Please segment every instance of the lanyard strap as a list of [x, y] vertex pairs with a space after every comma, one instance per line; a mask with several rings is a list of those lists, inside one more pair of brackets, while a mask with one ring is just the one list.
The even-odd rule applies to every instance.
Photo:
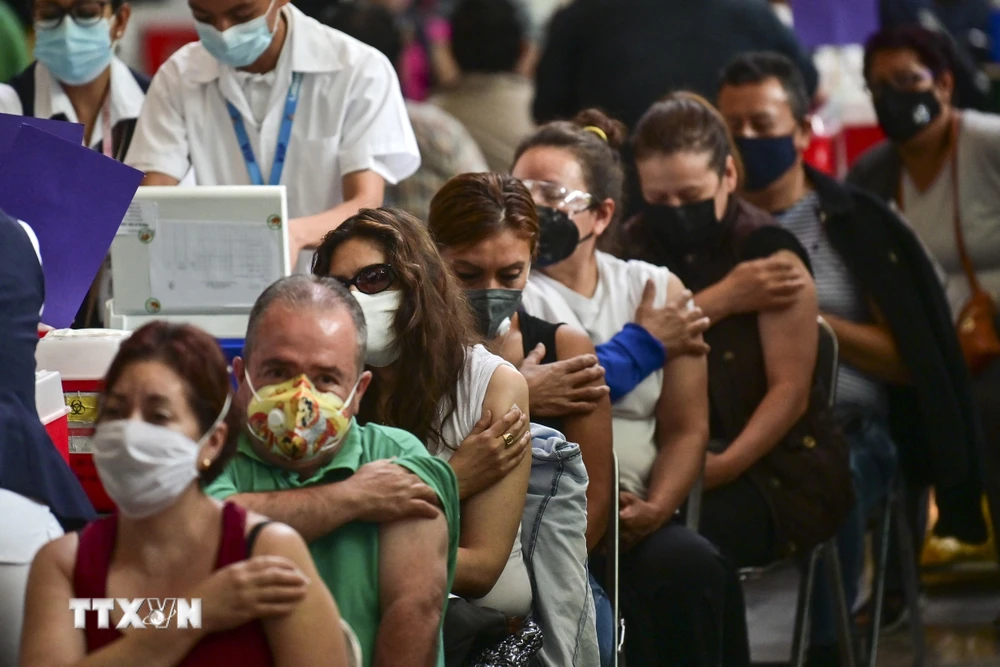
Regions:
[[[287, 96], [272, 167], [268, 185], [278, 185], [281, 179], [291, 135], [292, 126], [298, 102], [303, 76], [301, 72], [295, 72]], [[250, 142], [242, 116], [232, 103], [227, 100], [227, 107], [252, 185], [264, 185], [262, 173]]]
[[112, 130], [110, 107], [110, 92], [102, 110], [102, 151], [105, 156], [114, 158]]

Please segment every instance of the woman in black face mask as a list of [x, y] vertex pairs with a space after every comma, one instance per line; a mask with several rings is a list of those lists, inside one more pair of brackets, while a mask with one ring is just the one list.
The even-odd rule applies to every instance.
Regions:
[[[955, 96], [954, 60], [948, 43], [935, 34], [916, 26], [878, 32], [866, 44], [864, 72], [882, 128], [889, 139], [861, 157], [847, 178], [850, 183], [870, 191], [898, 207], [945, 274], [947, 300], [973, 381], [972, 389], [981, 419], [987, 446], [981, 450], [979, 468], [994, 516], [1000, 503], [1000, 360], [995, 343], [1000, 325], [996, 304], [1000, 291], [1000, 162], [996, 158], [1000, 149], [1000, 116], [959, 108]], [[977, 309], [981, 316], [970, 317]]]
[[[491, 173], [460, 174], [448, 182], [432, 199], [427, 224], [442, 254], [463, 286], [490, 349], [519, 368], [530, 358], [544, 365], [596, 354], [594, 345], [584, 331], [559, 323], [550, 323], [532, 316], [520, 307], [521, 295], [533, 266], [543, 253], [547, 259], [572, 252], [579, 243], [575, 225], [566, 216], [554, 243], [539, 243], [542, 210], [537, 212], [528, 188], [520, 180]], [[568, 414], [546, 420], [537, 416], [533, 420], [562, 432], [568, 441], [579, 444], [588, 475], [586, 543], [588, 552], [598, 546], [606, 530], [611, 492], [612, 458], [611, 402], [604, 396], [594, 410]], [[602, 664], [610, 664], [614, 629], [610, 604], [602, 589], [593, 581]], [[591, 198], [576, 194], [585, 207]]]
[[[702, 466], [708, 430], [706, 365], [703, 355], [671, 354], [651, 374], [640, 379], [613, 404], [612, 428], [620, 480], [621, 579], [619, 593], [627, 627], [625, 647], [629, 663], [653, 667], [673, 665], [705, 666], [722, 664], [735, 667], [749, 663], [744, 605], [736, 573], [709, 542], [683, 525], [675, 515], [696, 481]], [[643, 262], [627, 262], [595, 249], [596, 241], [614, 223], [621, 202], [623, 175], [617, 151], [626, 134], [623, 126], [595, 110], [586, 110], [571, 122], [554, 122], [541, 127], [518, 147], [511, 175], [531, 185], [536, 205], [562, 208], [577, 229], [579, 238], [568, 232], [549, 265], [534, 269], [522, 295], [527, 311], [550, 322], [565, 322], [585, 330], [598, 349], [636, 323], [639, 304], [680, 300], [681, 308], [690, 300], [683, 283], [666, 269]], [[540, 232], [544, 255], [548, 232], [543, 219]]]
[[[817, 299], [811, 278], [789, 303], [773, 310], [736, 314], [714, 321], [704, 337], [709, 344], [710, 443], [705, 468], [705, 491], [701, 513], [701, 530], [737, 567], [762, 566], [793, 550], [804, 550], [833, 536], [852, 505], [846, 445], [821, 425], [820, 414], [828, 403], [812, 385], [817, 349]], [[695, 300], [709, 313], [712, 300], [727, 298], [726, 276], [742, 262], [783, 254], [805, 274], [808, 255], [791, 233], [777, 226], [770, 216], [734, 196], [739, 174], [730, 136], [722, 117], [707, 101], [691, 93], [675, 93], [654, 105], [637, 124], [633, 145], [646, 208], [629, 227], [630, 255], [673, 270], [695, 293]], [[811, 479], [808, 491], [797, 484], [795, 477]]]
[[[938, 36], [917, 26], [876, 33], [866, 45], [865, 75], [881, 125], [889, 140], [863, 155], [850, 174], [849, 181], [895, 203], [947, 275], [946, 292], [955, 322], [960, 322], [966, 306], [975, 297], [996, 314], [996, 301], [1000, 293], [1000, 163], [995, 158], [1000, 147], [1000, 116], [955, 108], [951, 50]], [[1000, 396], [1000, 363], [976, 363], [966, 354], [978, 383], [989, 382], [993, 387], [982, 386], [984, 393]], [[993, 441], [1000, 441], [1000, 422], [986, 427]], [[983, 404], [982, 414], [998, 414], [998, 403]]]

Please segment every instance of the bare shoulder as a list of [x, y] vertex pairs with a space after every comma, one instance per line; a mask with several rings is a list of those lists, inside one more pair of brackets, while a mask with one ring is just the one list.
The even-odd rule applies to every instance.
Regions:
[[504, 364], [497, 367], [491, 378], [490, 387], [491, 392], [495, 388], [499, 390], [515, 389], [525, 382], [523, 376], [511, 365]]
[[563, 324], [556, 329], [555, 339], [556, 345], [556, 355], [558, 360], [564, 360], [587, 354], [595, 354], [595, 346], [587, 334], [583, 331], [575, 327], [569, 325]]
[[269, 517], [252, 510], [247, 509], [247, 514], [245, 524], [245, 535], [249, 535], [259, 524], [272, 521]]
[[[309, 558], [308, 548], [302, 536], [292, 528], [284, 523], [273, 521], [267, 521], [259, 531], [253, 549], [253, 556], [270, 555], [283, 556], [298, 562], [303, 558]], [[252, 525], [248, 517], [247, 524], [251, 530], [256, 526], [265, 522], [259, 521]]]
[[686, 287], [682, 280], [675, 274], [671, 272], [669, 275], [667, 285], [667, 294], [669, 299], [672, 299], [682, 292], [686, 290]]
[[782, 249], [775, 252], [772, 257], [784, 259], [794, 264], [796, 268], [800, 269], [808, 274], [808, 269], [800, 256], [791, 250], [786, 249]]
[[504, 364], [496, 368], [490, 380], [487, 391], [487, 398], [493, 395], [519, 394], [522, 390], [526, 395], [527, 391], [527, 384], [525, 379], [516, 369], [509, 365]]
[[42, 570], [57, 572], [65, 575], [67, 579], [72, 579], [79, 545], [78, 533], [72, 532], [49, 542], [40, 549], [33, 560], [33, 567]]

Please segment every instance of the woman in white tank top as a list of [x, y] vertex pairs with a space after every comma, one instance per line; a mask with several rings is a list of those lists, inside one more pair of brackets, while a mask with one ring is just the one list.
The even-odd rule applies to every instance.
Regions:
[[425, 225], [414, 217], [393, 209], [364, 210], [329, 234], [315, 254], [314, 273], [335, 277], [348, 286], [361, 305], [368, 327], [367, 364], [374, 376], [358, 416], [360, 420], [406, 429], [422, 440], [433, 454], [449, 462], [457, 476], [461, 500], [461, 535], [453, 593], [512, 617], [525, 617], [531, 610], [532, 592], [521, 549], [520, 527], [530, 471], [527, 384], [514, 367], [476, 343], [479, 339], [467, 301], [430, 238]]
[[[619, 458], [621, 489], [621, 601], [630, 630], [625, 637], [628, 662], [643, 665], [749, 665], [749, 653], [742, 593], [737, 575], [711, 544], [682, 525], [675, 517], [702, 471], [709, 429], [706, 361], [703, 356], [678, 355], [613, 404], [614, 449]], [[625, 138], [625, 127], [595, 110], [587, 110], [571, 122], [555, 122], [541, 127], [519, 146], [511, 174], [527, 184], [537, 204], [558, 209], [576, 228], [576, 243], [562, 261], [533, 272], [522, 297], [528, 311], [551, 322], [564, 322], [587, 331], [595, 345], [607, 342], [633, 320], [647, 290], [655, 291], [654, 308], [684, 291], [684, 284], [666, 269], [641, 262], [626, 262], [596, 249], [597, 241], [613, 222], [621, 198], [624, 177], [617, 148]]]

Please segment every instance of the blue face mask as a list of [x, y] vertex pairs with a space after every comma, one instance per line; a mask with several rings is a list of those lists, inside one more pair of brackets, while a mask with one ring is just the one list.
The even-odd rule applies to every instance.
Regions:
[[110, 65], [113, 55], [109, 19], [102, 19], [93, 25], [81, 26], [70, 16], [65, 16], [56, 28], [40, 28], [36, 26], [35, 59], [47, 68], [60, 82], [70, 85], [81, 85], [93, 81]]
[[793, 136], [769, 138], [735, 138], [743, 161], [746, 173], [746, 189], [752, 192], [765, 189], [776, 181], [795, 165], [798, 155]]
[[275, 32], [269, 28], [267, 17], [274, 5], [275, 0], [273, 0], [264, 14], [245, 23], [234, 25], [221, 32], [212, 25], [196, 21], [195, 26], [201, 42], [205, 49], [220, 62], [234, 68], [242, 68], [253, 64], [271, 44]]

